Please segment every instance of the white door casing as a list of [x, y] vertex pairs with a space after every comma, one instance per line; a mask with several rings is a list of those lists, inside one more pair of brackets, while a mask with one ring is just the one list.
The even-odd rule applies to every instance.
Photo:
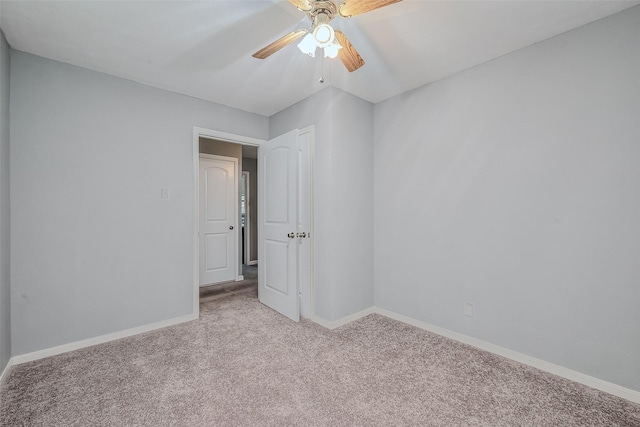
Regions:
[[238, 269], [238, 225], [237, 178], [238, 159], [213, 155], [201, 154], [199, 162], [199, 277], [199, 284], [204, 285], [235, 280]]
[[312, 275], [311, 266], [311, 233], [312, 229], [311, 224], [311, 214], [312, 208], [311, 204], [312, 196], [311, 169], [311, 155], [313, 139], [313, 130], [308, 128], [300, 131], [299, 142], [299, 175], [298, 219], [297, 233], [306, 237], [297, 238], [298, 244], [298, 262], [299, 270], [298, 275], [299, 285], [300, 315], [306, 318], [311, 318], [311, 279]]
[[259, 149], [258, 159], [259, 189], [258, 193], [259, 207], [259, 242], [258, 285], [259, 301], [295, 321], [299, 321], [298, 268], [298, 239], [296, 235], [298, 228], [298, 189], [300, 152], [299, 147], [299, 130], [293, 130], [261, 145]]
[[244, 263], [250, 266], [251, 262], [251, 232], [253, 231], [250, 227], [251, 218], [250, 213], [251, 207], [249, 202], [251, 189], [250, 188], [250, 173], [247, 171], [242, 171], [242, 178], [244, 182], [244, 196], [245, 200], [244, 204], [245, 212], [244, 239]]

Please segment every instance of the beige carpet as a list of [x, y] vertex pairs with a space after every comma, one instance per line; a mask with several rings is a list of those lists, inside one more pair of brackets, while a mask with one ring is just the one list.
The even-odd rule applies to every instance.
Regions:
[[640, 406], [378, 315], [372, 315], [331, 332], [309, 322], [294, 323], [263, 306], [252, 295], [231, 294], [203, 303], [201, 320], [21, 365], [15, 367], [1, 392], [0, 421], [1, 426], [276, 426], [293, 425], [306, 426], [415, 425], [454, 426], [458, 425], [511, 426], [640, 426]]

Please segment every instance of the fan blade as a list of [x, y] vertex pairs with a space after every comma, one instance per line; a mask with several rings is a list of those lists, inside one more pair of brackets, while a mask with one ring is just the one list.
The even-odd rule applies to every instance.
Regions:
[[284, 36], [265, 47], [258, 51], [253, 54], [252, 56], [259, 59], [264, 59], [297, 40], [302, 36], [308, 32], [304, 29], [298, 29]]
[[338, 41], [342, 47], [338, 52], [339, 57], [349, 72], [353, 72], [363, 66], [365, 62], [344, 34], [340, 31], [335, 30], [335, 37]]
[[300, 10], [306, 12], [310, 11], [312, 8], [308, 0], [289, 0], [289, 2]]
[[347, 0], [338, 7], [339, 13], [342, 17], [350, 17], [358, 15], [377, 9], [396, 3], [400, 2], [402, 0]]

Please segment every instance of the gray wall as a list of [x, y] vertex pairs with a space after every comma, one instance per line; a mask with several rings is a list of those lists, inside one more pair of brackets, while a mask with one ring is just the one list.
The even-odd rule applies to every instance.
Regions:
[[10, 191], [9, 146], [9, 133], [10, 129], [9, 110], [9, 84], [10, 64], [9, 47], [3, 35], [0, 31], [0, 373], [4, 370], [11, 356], [11, 309], [10, 286], [10, 200], [9, 195]]
[[243, 158], [243, 171], [249, 172], [249, 198], [248, 202], [249, 208], [249, 224], [251, 236], [250, 237], [250, 257], [247, 261], [253, 261], [258, 259], [258, 204], [257, 163], [257, 159], [249, 158]]
[[[640, 6], [396, 97], [375, 106], [374, 188], [375, 192], [375, 304], [381, 307], [640, 391], [640, 200]], [[463, 316], [463, 302], [475, 303], [475, 318]]]
[[314, 262], [315, 312], [319, 317], [332, 321], [369, 307], [373, 304], [373, 135], [373, 105], [336, 88], [329, 87], [271, 117], [270, 122], [270, 138], [274, 137], [293, 129], [315, 125], [314, 180]]
[[[11, 51], [11, 214], [12, 218], [11, 253], [13, 355], [17, 355], [108, 333], [186, 315], [192, 313], [194, 204], [192, 136], [193, 125], [263, 139], [269, 137], [267, 118], [16, 51]], [[170, 187], [170, 200], [160, 200], [160, 187]]]

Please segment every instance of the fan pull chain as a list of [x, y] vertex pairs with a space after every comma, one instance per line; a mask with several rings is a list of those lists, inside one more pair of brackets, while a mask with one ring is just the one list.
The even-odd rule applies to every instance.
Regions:
[[325, 59], [323, 55], [321, 58], [321, 75], [319, 79], [319, 83], [322, 84], [323, 84], [325, 80], [324, 79], [324, 61]]

